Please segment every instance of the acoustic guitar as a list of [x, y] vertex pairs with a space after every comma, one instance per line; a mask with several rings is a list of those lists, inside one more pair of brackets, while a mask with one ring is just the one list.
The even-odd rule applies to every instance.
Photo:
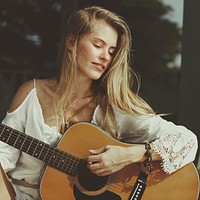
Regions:
[[36, 158], [45, 162], [47, 166], [42, 178], [40, 186], [40, 193], [43, 200], [121, 200], [197, 200], [199, 191], [199, 181], [197, 172], [193, 163], [190, 163], [174, 173], [170, 174], [165, 173], [160, 166], [160, 162], [153, 162], [153, 171], [147, 175], [145, 168], [142, 163], [138, 163], [130, 164], [112, 175], [101, 177], [95, 175], [90, 172], [86, 166], [86, 162], [85, 157], [89, 155], [89, 149], [97, 149], [107, 145], [117, 145], [125, 147], [132, 144], [126, 144], [118, 141], [110, 137], [97, 127], [88, 123], [78, 123], [69, 128], [65, 133], [56, 148], [53, 147], [28, 135], [11, 128], [0, 123], [0, 141], [8, 144]]

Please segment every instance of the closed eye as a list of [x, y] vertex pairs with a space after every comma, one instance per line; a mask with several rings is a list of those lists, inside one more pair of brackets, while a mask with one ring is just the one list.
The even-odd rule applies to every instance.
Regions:
[[101, 48], [101, 45], [96, 44], [92, 44], [97, 48]]
[[109, 53], [111, 57], [113, 57], [115, 53], [115, 51], [110, 51]]

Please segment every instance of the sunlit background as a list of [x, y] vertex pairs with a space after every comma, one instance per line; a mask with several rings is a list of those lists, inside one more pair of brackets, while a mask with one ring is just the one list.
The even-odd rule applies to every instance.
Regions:
[[[180, 28], [182, 33], [183, 19], [183, 8], [184, 0], [163, 0], [164, 4], [169, 5], [171, 6], [173, 10], [170, 12], [166, 14], [166, 19], [167, 17], [170, 21], [174, 21]], [[170, 63], [169, 64], [168, 66], [170, 67], [172, 66], [173, 68], [174, 64], [175, 61], [176, 64], [175, 64], [177, 67], [181, 67], [181, 53], [177, 55], [175, 59], [174, 62]]]

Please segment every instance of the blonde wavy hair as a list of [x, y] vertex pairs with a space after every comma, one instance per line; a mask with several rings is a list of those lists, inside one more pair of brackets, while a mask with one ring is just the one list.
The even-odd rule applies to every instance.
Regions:
[[[154, 114], [154, 112], [150, 106], [141, 98], [138, 95], [140, 84], [136, 75], [130, 67], [130, 56], [132, 41], [130, 30], [126, 22], [119, 16], [115, 13], [98, 6], [92, 6], [74, 12], [70, 17], [65, 27], [67, 28], [64, 32], [63, 38], [61, 42], [59, 57], [59, 66], [58, 85], [57, 92], [58, 96], [57, 101], [57, 107], [64, 119], [64, 111], [71, 103], [76, 95], [78, 84], [78, 73], [76, 61], [76, 51], [78, 42], [82, 35], [91, 31], [92, 23], [99, 22], [103, 22], [108, 24], [115, 30], [117, 31], [118, 35], [117, 47], [111, 63], [109, 67], [99, 80], [94, 81], [93, 84], [94, 91], [98, 91], [96, 95], [98, 96], [98, 103], [101, 108], [103, 118], [101, 119], [102, 127], [116, 138], [116, 133], [113, 133], [113, 127], [116, 126], [115, 118], [113, 110], [117, 108], [122, 111], [127, 112], [136, 116]], [[75, 38], [73, 51], [69, 51], [66, 45], [66, 40], [69, 35], [71, 35]], [[135, 92], [132, 91], [132, 85], [134, 81], [138, 82]]]

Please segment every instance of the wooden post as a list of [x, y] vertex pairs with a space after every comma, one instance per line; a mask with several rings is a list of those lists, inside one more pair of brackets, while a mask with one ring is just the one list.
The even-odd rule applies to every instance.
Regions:
[[[183, 29], [182, 52], [181, 84], [180, 93], [179, 121], [179, 122], [187, 127], [193, 131], [197, 136], [200, 142], [200, 116], [199, 118], [200, 112], [200, 25], [199, 21], [200, 17], [200, 0], [184, 0], [184, 12]], [[195, 163], [197, 166], [199, 156], [199, 150], [196, 158]]]

